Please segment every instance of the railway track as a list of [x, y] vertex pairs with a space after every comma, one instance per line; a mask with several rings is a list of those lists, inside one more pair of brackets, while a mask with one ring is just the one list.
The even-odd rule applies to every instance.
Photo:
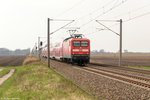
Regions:
[[[96, 64], [90, 64], [92, 63], [88, 64], [91, 66], [85, 67], [73, 66], [73, 67], [88, 71], [89, 72], [95, 73], [99, 75], [103, 75], [108, 77], [120, 80], [124, 82], [130, 83], [138, 86], [150, 89], [150, 79], [148, 78], [143, 77], [139, 76], [136, 76], [123, 73], [116, 72], [115, 70], [113, 71], [112, 71], [105, 69], [101, 69], [97, 67], [94, 67], [92, 66]], [[115, 67], [107, 65], [104, 65], [104, 67], [112, 67], [117, 69], [120, 67]], [[123, 68], [121, 67], [122, 70], [126, 69], [127, 71], [128, 69], [129, 68]], [[141, 70], [137, 70], [139, 71], [135, 71], [137, 72], [141, 72]], [[57, 61], [61, 63], [63, 62], [59, 61]], [[97, 64], [99, 65], [97, 66], [103, 66], [101, 65]], [[131, 71], [133, 70], [131, 70], [129, 69]], [[143, 70], [142, 71], [143, 73]]]
[[135, 84], [135, 85], [150, 89], [150, 83], [146, 83], [146, 82], [150, 82], [150, 79], [145, 78], [136, 76], [128, 75], [129, 74], [124, 74], [116, 72], [105, 70], [95, 68], [91, 67], [81, 67], [83, 68], [77, 67], [80, 69], [90, 72], [94, 73], [98, 75], [102, 75], [112, 78], [120, 80], [128, 83]]
[[150, 75], [150, 71], [146, 70], [137, 69], [124, 67], [114, 66], [105, 64], [93, 63], [88, 64], [91, 65], [104, 67], [109, 67], [110, 68], [123, 70], [132, 72], [136, 72], [145, 74]]
[[[143, 98], [144, 97], [141, 95], [145, 94], [145, 96], [144, 98], [147, 98], [146, 94], [147, 95], [149, 95], [150, 87], [150, 80], [148, 76], [148, 78], [144, 78], [143, 76], [136, 74], [136, 76], [131, 74], [128, 77], [128, 74], [124, 72], [118, 72], [118, 71], [114, 69], [110, 70], [109, 67], [107, 70], [107, 67], [103, 68], [97, 66], [95, 69], [95, 66], [89, 64], [87, 67], [82, 67], [75, 65], [68, 64], [60, 61], [55, 60], [51, 60], [51, 63], [54, 69], [55, 69], [59, 72], [63, 73], [64, 75], [68, 75], [69, 79], [73, 80], [77, 83], [80, 88], [83, 88], [83, 91], [87, 92], [89, 95], [93, 96], [98, 97], [99, 95], [99, 93], [104, 93], [107, 91], [106, 96], [110, 95], [108, 98], [111, 96], [115, 98], [117, 97], [114, 97], [120, 95], [118, 96], [125, 97], [121, 95], [128, 95], [131, 100], [132, 96], [133, 96], [134, 100], [136, 98], [140, 100], [139, 98]], [[92, 92], [87, 89], [89, 86], [95, 93]], [[113, 88], [114, 90], [119, 91], [117, 92], [114, 91], [114, 93], [109, 91], [112, 91]], [[84, 84], [81, 82], [90, 82], [85, 84]], [[97, 68], [105, 69], [103, 70], [101, 70]], [[131, 96], [132, 93], [136, 93]], [[79, 78], [80, 76], [81, 74], [81, 78]], [[117, 93], [119, 92], [121, 94], [119, 94]], [[135, 94], [139, 94], [138, 96]], [[78, 73], [79, 75], [76, 74]], [[125, 92], [126, 94], [123, 93]], [[98, 93], [98, 94], [94, 94], [97, 93]], [[116, 92], [117, 94], [115, 94]], [[106, 94], [102, 94], [104, 95]], [[87, 74], [84, 74], [85, 73]], [[145, 99], [146, 100], [148, 99]]]
[[131, 75], [117, 72], [104, 69], [100, 69], [95, 67], [91, 67], [94, 69], [104, 71], [106, 72], [115, 74], [123, 76], [132, 78], [142, 80], [148, 82], [150, 82], [150, 79], [138, 76]]

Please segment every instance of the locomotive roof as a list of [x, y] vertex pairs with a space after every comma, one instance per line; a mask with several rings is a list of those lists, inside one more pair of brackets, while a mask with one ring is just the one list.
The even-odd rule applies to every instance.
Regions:
[[65, 41], [66, 41], [70, 39], [88, 39], [86, 38], [79, 38], [69, 37], [64, 40]]

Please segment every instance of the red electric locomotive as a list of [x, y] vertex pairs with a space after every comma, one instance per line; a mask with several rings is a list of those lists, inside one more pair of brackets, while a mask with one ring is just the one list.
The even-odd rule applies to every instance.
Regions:
[[[73, 64], [84, 65], [88, 63], [89, 63], [90, 57], [90, 40], [85, 38], [84, 37], [83, 39], [81, 34], [74, 34], [74, 35], [70, 37], [65, 39], [59, 46], [51, 47], [50, 50], [50, 58], [58, 59], [62, 61], [68, 62]], [[47, 53], [45, 50], [43, 53]], [[48, 54], [43, 54], [46, 55]]]
[[89, 39], [81, 38], [83, 37], [79, 34], [74, 35], [73, 37], [67, 38], [63, 41], [62, 48], [62, 58], [60, 58], [64, 61], [70, 62], [72, 63], [76, 63], [81, 65], [85, 65], [85, 64], [89, 63], [90, 57], [90, 41]]

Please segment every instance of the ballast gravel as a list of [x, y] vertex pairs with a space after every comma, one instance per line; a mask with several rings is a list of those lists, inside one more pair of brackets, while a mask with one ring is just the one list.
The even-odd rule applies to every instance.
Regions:
[[124, 82], [120, 81], [119, 80], [108, 77], [102, 75], [98, 75], [87, 71], [85, 71], [75, 66], [73, 66], [70, 64], [68, 64], [51, 60], [50, 62], [50, 66], [54, 68], [56, 70], [62, 74], [67, 78], [86, 90], [90, 91], [91, 93], [95, 95], [95, 97], [99, 100], [150, 100], [150, 89], [139, 87], [139, 86]]

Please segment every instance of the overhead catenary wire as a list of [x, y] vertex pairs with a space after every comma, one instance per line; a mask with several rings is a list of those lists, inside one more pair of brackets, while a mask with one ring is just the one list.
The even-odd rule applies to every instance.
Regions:
[[[56, 30], [50, 33], [50, 35], [51, 35], [65, 27], [75, 21], [73, 20], [62, 20], [65, 21], [72, 21], [68, 23]], [[51, 20], [54, 21], [63, 21], [61, 20]]]
[[126, 22], [139, 18], [150, 14], [150, 10], [149, 12], [144, 13], [131, 18], [124, 20], [124, 22]]
[[[105, 29], [102, 28], [100, 29], [89, 33], [83, 34], [87, 36], [90, 35], [91, 35], [98, 32], [107, 30], [109, 29], [103, 28]], [[107, 27], [109, 28], [113, 27], [117, 25], [118, 25], [118, 23], [114, 23], [116, 24], [113, 24]]]
[[[124, 3], [128, 1], [129, 0], [122, 0], [122, 2], [118, 3], [120, 4], [115, 5], [107, 10], [106, 12], [102, 12], [101, 14], [97, 16], [93, 19], [89, 21], [88, 22], [81, 25], [80, 28], [83, 27], [88, 24], [92, 22], [93, 21], [94, 21], [99, 17], [109, 12], [118, 7]], [[87, 27], [85, 30], [88, 29]]]
[[[80, 27], [82, 27], [93, 21], [95, 19], [107, 13], [115, 8], [119, 6], [123, 3], [127, 1], [128, 0], [122, 0], [119, 4], [115, 5], [106, 11], [102, 12], [103, 13], [99, 15], [93, 19], [88, 22], [81, 25]], [[97, 9], [92, 12], [91, 12], [88, 14], [84, 16], [80, 17], [76, 19], [75, 18], [75, 22], [78, 20], [83, 18], [86, 17], [86, 16], [96, 12], [99, 10], [100, 10], [106, 7], [110, 4], [114, 2], [114, 0], [111, 1], [107, 3], [102, 7], [99, 9]], [[130, 20], [134, 20], [132, 19], [138, 18], [142, 16], [144, 16], [150, 13], [148, 12], [143, 14], [142, 14], [135, 17], [133, 17], [129, 19], [128, 19], [124, 21], [126, 22]], [[149, 3], [148, 5], [146, 5], [132, 11], [134, 12], [144, 8], [150, 5]], [[72, 9], [76, 6], [75, 5], [77, 5], [85, 0], [82, 0], [80, 1], [73, 6], [74, 7], [71, 7]], [[130, 10], [130, 15], [132, 13]], [[115, 1], [117, 2], [119, 0]], [[67, 9], [70, 10], [71, 10], [71, 9]], [[129, 12], [128, 11], [128, 13], [129, 13]]]
[[105, 25], [101, 23], [97, 20], [96, 21], [96, 22], [103, 26], [107, 29], [119, 36], [121, 35], [111, 29]]
[[82, 2], [86, 1], [85, 0], [81, 0], [75, 4], [74, 5], [63, 12], [57, 15], [56, 17], [58, 17], [59, 15], [59, 17], [70, 11], [75, 8], [79, 5], [83, 3]]
[[[114, 0], [111, 1], [107, 3], [102, 7], [101, 8], [94, 11], [90, 13], [90, 14], [102, 9], [103, 9], [109, 5], [110, 4], [114, 2]], [[80, 4], [78, 3], [85, 1], [83, 0], [77, 3], [72, 7], [70, 7], [72, 8], [67, 10], [69, 10], [73, 9], [75, 6], [76, 5]], [[79, 17], [78, 19], [74, 20], [76, 21], [80, 19]], [[55, 32], [50, 33], [53, 34]], [[105, 13], [104, 11], [103, 13]], [[56, 31], [58, 31], [57, 29]], [[117, 1], [118, 1], [119, 0], [117, 0]], [[125, 0], [123, 0], [123, 1], [124, 1]], [[113, 9], [113, 8], [112, 7], [112, 9]]]
[[[114, 0], [111, 0], [111, 1], [107, 3], [103, 6], [99, 8], [98, 8], [91, 12], [87, 14], [76, 19], [75, 18], [76, 21], [83, 18], [88, 16], [89, 15], [98, 11], [104, 8], [110, 4], [114, 2]], [[66, 13], [77, 7], [77, 6], [82, 4], [85, 0], [82, 0], [78, 2], [71, 7], [66, 10], [63, 12], [57, 15], [58, 16], [64, 15]], [[119, 0], [117, 0], [117, 1], [118, 1]]]
[[89, 13], [74, 20], [76, 20], [76, 21], [84, 18], [92, 14], [97, 12], [102, 9], [108, 6], [115, 1], [113, 0], [111, 0], [111, 1], [107, 3], [101, 7], [96, 9]]
[[[99, 8], [98, 8], [91, 12], [87, 14], [76, 19], [75, 20], [74, 24], [75, 23], [77, 22], [77, 21], [82, 19], [95, 13], [101, 10], [104, 10], [104, 8], [105, 8], [111, 4], [115, 2], [116, 1], [114, 0], [110, 0], [112, 1], [108, 2]], [[117, 0], [117, 1], [118, 1], [119, 0]], [[115, 3], [115, 4], [116, 4], [117, 3]], [[105, 11], [103, 11], [103, 12], [104, 12]]]
[[128, 1], [129, 0], [123, 0], [123, 1], [116, 5], [108, 9], [107, 11], [103, 12], [97, 16], [93, 19], [89, 21], [88, 22], [81, 25], [80, 27], [82, 27], [86, 25], [95, 20], [101, 16], [108, 13], [109, 12], [118, 7], [124, 3]]
[[[105, 21], [114, 22], [118, 22], [120, 20], [99, 20], [101, 21]], [[110, 28], [115, 26], [119, 24], [120, 23], [116, 23], [108, 26]], [[90, 28], [92, 28], [91, 26], [87, 27], [86, 29], [82, 30], [83, 32]], [[101, 31], [105, 30], [109, 30], [107, 29], [100, 29]], [[94, 32], [90, 32], [93, 33], [98, 32], [96, 31], [92, 31]], [[84, 35], [90, 34], [88, 33]], [[96, 27], [93, 27], [93, 29], [94, 28]]]
[[[150, 12], [147, 12], [133, 17], [130, 17], [130, 18], [123, 21], [124, 22], [126, 22], [139, 18], [150, 14]], [[131, 14], [133, 12], [134, 12], [138, 11], [142, 9], [150, 6], [150, 4], [148, 4], [146, 5], [136, 9], [132, 10], [132, 12], [130, 10]], [[97, 30], [96, 32], [98, 32]], [[116, 25], [116, 24], [115, 23], [115, 25]], [[114, 26], [114, 25], [113, 24], [113, 26]], [[95, 33], [95, 32], [94, 31], [94, 33]]]
[[[89, 21], [88, 22], [81, 25], [80, 28], [88, 24], [97, 18], [98, 18], [103, 15], [109, 12], [117, 7], [118, 7], [122, 4], [126, 2], [128, 0], [122, 0], [119, 4], [115, 4], [110, 8], [108, 10], [104, 11], [99, 15]], [[150, 12], [146, 12], [148, 13], [144, 13], [140, 15], [133, 17], [132, 17], [128, 19], [124, 20], [124, 22], [127, 22], [134, 19], [144, 16], [149, 14]], [[99, 9], [97, 9], [92, 12], [91, 12], [88, 14], [87, 15], [89, 15], [98, 11], [105, 8], [106, 7], [110, 4], [114, 2], [114, 0], [111, 1], [107, 3], [107, 4], [103, 6]], [[130, 11], [130, 15], [132, 12], [135, 12], [147, 7], [148, 6], [150, 5], [150, 4], [143, 6], [132, 11]], [[84, 16], [80, 17], [76, 19], [75, 18], [74, 24], [77, 20], [81, 20], [79, 19], [86, 17], [86, 15]], [[115, 1], [117, 2], [119, 0]], [[82, 2], [81, 0], [80, 2]], [[85, 0], [83, 0], [83, 1], [84, 1]], [[75, 5], [76, 5], [76, 4], [75, 3]], [[129, 13], [129, 12], [128, 11], [128, 13]]]
[[[76, 19], [75, 18], [76, 21], [83, 18], [88, 16], [89, 15], [98, 11], [108, 6], [115, 1], [113, 0], [111, 0], [111, 1], [107, 3], [103, 6], [97, 9], [96, 9], [93, 11], [87, 14]], [[75, 8], [79, 5], [83, 3], [82, 2], [86, 1], [84, 0], [82, 0], [78, 2], [71, 7], [69, 8], [65, 11], [57, 15], [58, 16], [60, 16], [70, 11]], [[117, 0], [117, 1], [118, 1], [119, 0]]]
[[110, 19], [119, 18], [117, 17], [128, 15], [130, 14], [131, 16], [131, 14], [139, 11], [150, 6], [150, 4], [146, 4], [146, 5], [140, 7], [132, 10], [124, 13], [122, 14], [120, 14], [116, 16], [109, 18]]

